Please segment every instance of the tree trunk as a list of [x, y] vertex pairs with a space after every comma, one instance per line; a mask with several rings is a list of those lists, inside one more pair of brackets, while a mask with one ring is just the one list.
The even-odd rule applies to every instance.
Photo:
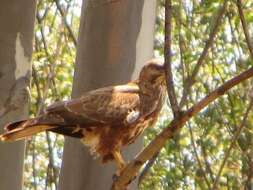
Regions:
[[[155, 16], [156, 4], [155, 0], [121, 0], [109, 2], [105, 0], [87, 0], [83, 2], [78, 44], [77, 55], [73, 91], [73, 97], [81, 96], [84, 92], [101, 87], [105, 86], [125, 83], [133, 78], [136, 78], [144, 62], [153, 57], [153, 45]], [[102, 165], [99, 160], [94, 160], [86, 149], [78, 140], [67, 138], [65, 143], [59, 188], [61, 190], [103, 190], [110, 189], [113, 174], [115, 171], [115, 167], [113, 163]], [[141, 148], [141, 139], [136, 143], [128, 147], [123, 156], [127, 160], [132, 159]]]
[[[32, 0], [0, 0], [0, 27], [1, 25], [0, 34], [0, 132], [3, 133], [3, 125], [10, 121], [23, 119], [28, 116], [28, 102], [29, 94], [27, 89], [29, 86], [29, 82], [31, 74], [31, 68], [32, 42], [33, 36], [36, 1]], [[0, 190], [22, 190], [22, 184], [23, 163], [24, 155], [24, 142], [8, 143], [4, 144], [0, 142], [0, 166], [1, 170], [0, 175]]]

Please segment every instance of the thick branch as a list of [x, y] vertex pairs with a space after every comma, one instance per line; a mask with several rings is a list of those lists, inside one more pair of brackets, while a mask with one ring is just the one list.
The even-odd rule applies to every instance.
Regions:
[[172, 138], [184, 125], [188, 121], [196, 114], [199, 112], [209, 104], [214, 101], [221, 96], [227, 91], [241, 82], [253, 76], [253, 66], [247, 70], [235, 77], [226, 82], [208, 95], [189, 109], [184, 113], [177, 118], [176, 118], [159, 134], [156, 137], [142, 152], [137, 155], [135, 159], [128, 164], [123, 171], [121, 176], [113, 182], [112, 190], [123, 190], [131, 182], [145, 162], [150, 159], [165, 145], [167, 140]]
[[244, 13], [243, 13], [241, 0], [237, 0], [237, 5], [240, 18], [244, 33], [246, 40], [247, 45], [250, 53], [251, 58], [253, 59], [253, 45], [252, 45], [249, 33], [247, 24], [245, 20]]
[[173, 80], [173, 76], [171, 66], [171, 54], [172, 56], [171, 49], [171, 41], [172, 21], [172, 5], [171, 0], [166, 0], [165, 3], [165, 44], [164, 48], [165, 56], [165, 67], [167, 87], [168, 94], [170, 103], [174, 116], [175, 117], [177, 117], [179, 112], [179, 108], [177, 100], [175, 93], [174, 83]]
[[207, 55], [209, 49], [212, 45], [214, 41], [215, 36], [217, 32], [223, 16], [225, 12], [226, 8], [227, 0], [225, 0], [223, 4], [220, 8], [216, 16], [215, 17], [214, 24], [212, 28], [210, 33], [209, 38], [206, 42], [205, 46], [203, 50], [191, 75], [185, 82], [184, 90], [183, 91], [183, 95], [180, 102], [180, 108], [183, 107], [186, 101], [190, 90], [195, 81], [196, 76], [199, 70], [201, 65], [203, 64], [204, 60]]

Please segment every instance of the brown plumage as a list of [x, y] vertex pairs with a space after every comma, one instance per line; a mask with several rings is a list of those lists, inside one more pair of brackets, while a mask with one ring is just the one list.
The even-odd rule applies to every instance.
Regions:
[[89, 147], [92, 154], [96, 154], [101, 157], [103, 162], [110, 160], [115, 160], [118, 168], [118, 173], [122, 170], [125, 164], [120, 152], [122, 147], [131, 143], [142, 133], [144, 129], [154, 124], [156, 120], [164, 99], [165, 91], [165, 81], [164, 66], [157, 60], [151, 60], [143, 67], [139, 75], [139, 79], [123, 85], [102, 88], [85, 93], [82, 97], [67, 101], [57, 102], [46, 108], [45, 113], [36, 118], [16, 122], [5, 125], [6, 132], [0, 136], [2, 141], [13, 141], [18, 140], [42, 131], [49, 131], [81, 139], [82, 142]]

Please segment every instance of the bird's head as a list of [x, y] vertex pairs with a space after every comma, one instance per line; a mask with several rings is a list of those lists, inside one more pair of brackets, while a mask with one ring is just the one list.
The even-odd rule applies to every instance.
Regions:
[[139, 76], [139, 80], [142, 82], [151, 84], [156, 86], [159, 85], [165, 84], [165, 73], [164, 64], [162, 60], [158, 59], [152, 59], [151, 61], [150, 59], [142, 69]]

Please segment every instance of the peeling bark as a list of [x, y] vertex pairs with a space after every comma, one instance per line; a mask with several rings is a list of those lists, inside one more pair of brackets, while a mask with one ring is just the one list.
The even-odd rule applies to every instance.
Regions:
[[[0, 24], [1, 28], [0, 33], [0, 109], [0, 133], [3, 129], [3, 126], [8, 122], [15, 120], [19, 120], [28, 116], [28, 104], [29, 94], [28, 90], [31, 71], [32, 40], [33, 38], [34, 20], [36, 1], [32, 0], [26, 1], [27, 0], [12, 1], [4, 0], [0, 2]], [[1, 170], [0, 175], [0, 190], [18, 190], [22, 189], [23, 157], [24, 159], [24, 142], [18, 142], [5, 144], [0, 142], [0, 150], [1, 154], [0, 159], [0, 166]]]
[[25, 55], [24, 46], [22, 44], [20, 35], [22, 35], [18, 32], [17, 34], [15, 46], [15, 63], [16, 61], [15, 76], [16, 80], [17, 80], [22, 77], [29, 77], [29, 76], [31, 72], [31, 57], [29, 57]]

